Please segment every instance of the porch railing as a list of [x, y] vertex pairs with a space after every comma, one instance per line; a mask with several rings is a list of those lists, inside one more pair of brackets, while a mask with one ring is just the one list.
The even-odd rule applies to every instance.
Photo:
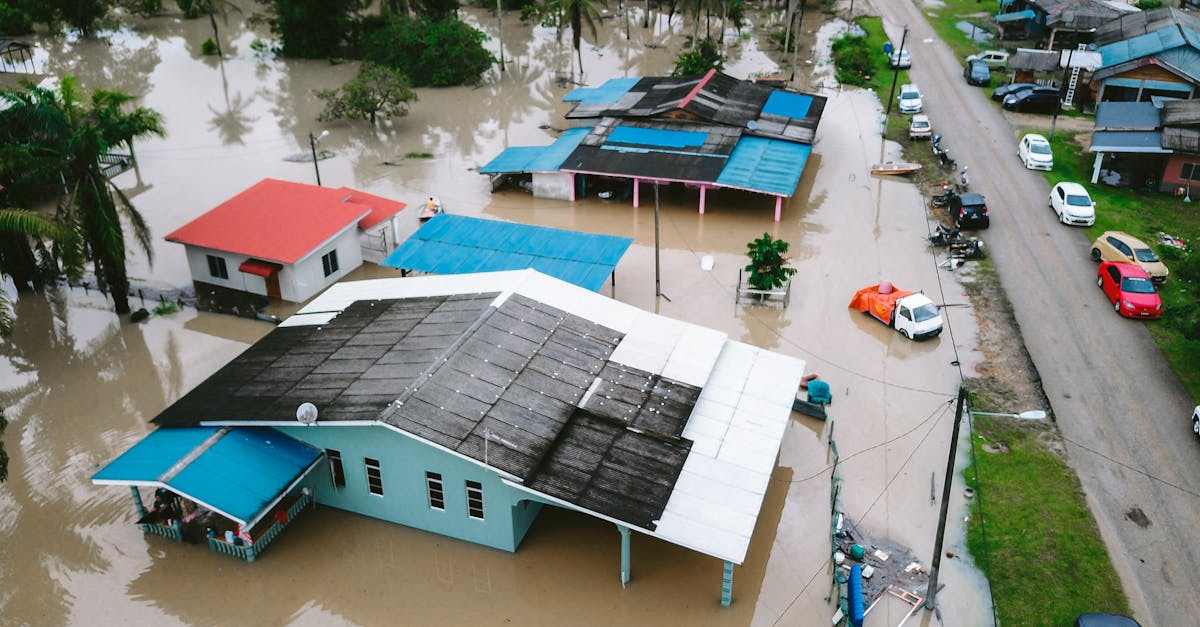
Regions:
[[282, 523], [277, 520], [259, 537], [246, 544], [238, 545], [227, 542], [222, 538], [212, 537], [208, 538], [210, 550], [235, 557], [252, 563], [260, 553], [307, 507], [313, 502], [310, 494], [302, 493], [300, 498], [293, 503], [287, 510], [287, 523]]
[[179, 521], [173, 520], [169, 525], [153, 524], [141, 524], [140, 526], [143, 533], [165, 537], [173, 540], [177, 542], [182, 542], [182, 531]]

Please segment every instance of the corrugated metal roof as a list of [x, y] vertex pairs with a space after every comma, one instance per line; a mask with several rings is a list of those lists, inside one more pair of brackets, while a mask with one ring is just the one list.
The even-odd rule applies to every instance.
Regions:
[[1160, 112], [1160, 118], [1162, 126], [1169, 127], [1200, 126], [1200, 100], [1173, 100], [1163, 102]]
[[1026, 10], [998, 14], [994, 16], [995, 21], [1002, 24], [1004, 23], [1020, 21], [1032, 19], [1035, 15], [1034, 11], [1026, 9]]
[[591, 127], [580, 127], [567, 130], [549, 146], [539, 147], [509, 147], [477, 171], [484, 174], [501, 173], [546, 172], [557, 171], [564, 160], [590, 132]]
[[1160, 126], [1160, 116], [1158, 108], [1149, 102], [1132, 102], [1106, 101], [1097, 104], [1094, 128], [1098, 130], [1154, 130]]
[[1171, 151], [1162, 147], [1162, 131], [1095, 131], [1092, 136], [1089, 152], [1142, 153], [1170, 153]]
[[1200, 154], [1200, 129], [1192, 128], [1167, 128], [1163, 130], [1162, 141], [1162, 147], [1174, 151], [1195, 154]]
[[791, 196], [795, 190], [812, 149], [811, 145], [754, 137], [743, 137], [738, 143], [716, 181], [718, 185], [768, 193], [783, 196]]
[[1200, 39], [1195, 32], [1187, 28], [1167, 27], [1155, 31], [1120, 41], [1102, 47], [1098, 50], [1102, 55], [1104, 67], [1116, 66], [1126, 62], [1162, 53], [1166, 51], [1185, 46], [1195, 48], [1200, 47]]
[[251, 525], [291, 485], [321, 457], [321, 451], [270, 428], [185, 427], [181, 428], [162, 428], [152, 432], [93, 476], [92, 482], [98, 484], [142, 485], [163, 487], [197, 502], [243, 525]]
[[[805, 365], [801, 360], [728, 340], [724, 333], [654, 314], [530, 270], [516, 272], [344, 282], [332, 287], [286, 322], [312, 326], [276, 328], [264, 341], [289, 330], [311, 329], [313, 334], [297, 345], [289, 335], [271, 350], [324, 349], [331, 343], [368, 350], [384, 330], [371, 315], [413, 302], [476, 302], [481, 289], [503, 290], [452, 342], [453, 350], [429, 355], [423, 365], [427, 370], [401, 398], [405, 403], [380, 416], [393, 427], [513, 477], [510, 486], [718, 558], [739, 563], [743, 562]], [[256, 346], [234, 360], [261, 362], [270, 358]], [[386, 345], [363, 359], [387, 361], [392, 349]], [[238, 420], [237, 416], [212, 411], [213, 420]], [[601, 398], [583, 399], [593, 386]], [[206, 414], [191, 412], [193, 421]]]
[[1059, 53], [1055, 51], [1048, 51], [1020, 48], [1009, 57], [1007, 64], [1009, 69], [1042, 72], [1058, 71], [1059, 67]]
[[642, 79], [636, 77], [608, 79], [601, 87], [593, 88], [579, 87], [568, 93], [562, 100], [566, 102], [575, 102], [591, 104], [608, 104], [615, 103]]
[[543, 273], [592, 290], [600, 290], [632, 242], [630, 238], [573, 231], [454, 215], [442, 213], [432, 218], [382, 262], [384, 266], [441, 274], [452, 274], [533, 268]]
[[1132, 12], [1099, 25], [1094, 34], [1093, 42], [1100, 47], [1172, 26], [1183, 26], [1195, 31], [1200, 31], [1200, 18], [1174, 8], [1157, 8], [1144, 11]]
[[1135, 88], [1141, 88], [1147, 90], [1180, 92], [1183, 93], [1190, 93], [1193, 89], [1190, 84], [1165, 81], [1151, 80], [1141, 80], [1133, 78], [1117, 77], [1113, 77], [1104, 81], [1104, 86]]

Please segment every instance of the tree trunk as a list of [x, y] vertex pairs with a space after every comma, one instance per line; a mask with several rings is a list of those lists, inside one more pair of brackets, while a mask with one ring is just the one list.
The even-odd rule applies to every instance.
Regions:
[[210, 11], [209, 14], [210, 20], [214, 35], [213, 40], [216, 46], [218, 57], [223, 57], [223, 53], [219, 41], [219, 33], [214, 11]]
[[40, 287], [42, 283], [33, 251], [28, 236], [14, 233], [1, 233], [0, 238], [0, 257], [3, 261], [5, 266], [5, 272], [12, 277], [18, 291], [25, 292]]

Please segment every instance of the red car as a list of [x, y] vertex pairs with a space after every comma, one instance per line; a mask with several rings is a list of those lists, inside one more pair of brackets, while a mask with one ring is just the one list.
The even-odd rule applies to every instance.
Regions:
[[1145, 318], [1158, 319], [1162, 311], [1162, 303], [1147, 272], [1140, 267], [1129, 263], [1105, 261], [1098, 266], [1097, 284], [1113, 304], [1116, 312], [1123, 316], [1133, 318]]

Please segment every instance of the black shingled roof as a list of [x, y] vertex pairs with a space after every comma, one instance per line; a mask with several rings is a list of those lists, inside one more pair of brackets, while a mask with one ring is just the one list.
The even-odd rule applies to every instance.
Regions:
[[351, 420], [384, 422], [512, 475], [532, 489], [610, 517], [652, 530], [664, 509], [692, 443], [680, 436], [701, 389], [608, 360], [623, 334], [515, 293], [498, 307], [489, 307], [496, 293], [355, 302], [325, 325], [277, 328], [154, 419], [160, 426], [188, 426], [206, 422], [292, 422], [300, 402], [317, 404], [320, 423]]

